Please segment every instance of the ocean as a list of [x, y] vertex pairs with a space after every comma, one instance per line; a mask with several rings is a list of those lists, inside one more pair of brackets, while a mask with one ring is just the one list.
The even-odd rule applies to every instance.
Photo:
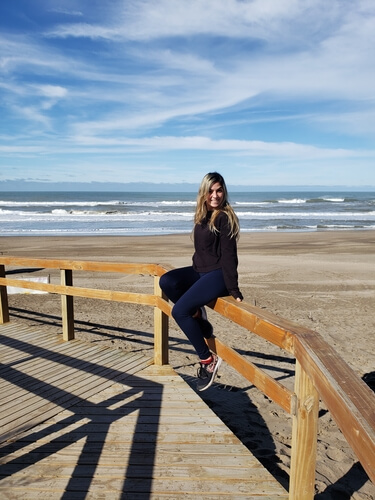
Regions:
[[[163, 193], [159, 192], [0, 192], [0, 236], [20, 236], [133, 235], [155, 235], [188, 233], [192, 230], [196, 193], [176, 192]], [[239, 218], [242, 232], [264, 232], [354, 230], [375, 229], [375, 192], [340, 192], [328, 191], [254, 192], [234, 192], [230, 194], [230, 201]]]

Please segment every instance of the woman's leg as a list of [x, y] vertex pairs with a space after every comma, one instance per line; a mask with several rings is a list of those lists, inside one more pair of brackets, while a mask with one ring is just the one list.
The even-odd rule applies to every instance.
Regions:
[[199, 323], [196, 319], [192, 317], [196, 312], [198, 308], [221, 296], [224, 296], [228, 294], [221, 269], [207, 273], [201, 274], [198, 280], [193, 283], [190, 287], [176, 302], [172, 310], [172, 314], [177, 323], [188, 338], [192, 344], [201, 360], [205, 360], [209, 358], [211, 354], [206, 343]]
[[179, 268], [169, 271], [162, 276], [161, 277], [159, 283], [161, 288], [168, 298], [170, 300], [175, 304], [180, 298], [200, 277], [199, 273], [194, 270], [192, 266], [187, 267]]

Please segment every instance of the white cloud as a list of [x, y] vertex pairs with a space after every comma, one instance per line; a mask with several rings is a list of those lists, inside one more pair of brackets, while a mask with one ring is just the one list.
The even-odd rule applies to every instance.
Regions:
[[[323, 0], [285, 0], [281, 2], [277, 0], [227, 0], [223, 2], [215, 0], [161, 0], [157, 2], [150, 0], [139, 0], [135, 2], [119, 2], [117, 11], [106, 25], [81, 23], [60, 25], [49, 31], [47, 36], [66, 37], [79, 37], [117, 39], [121, 37], [125, 39], [144, 41], [166, 37], [179, 37], [199, 35], [219, 36], [235, 38], [270, 40], [278, 39], [281, 44], [299, 38], [304, 40], [313, 36], [317, 36], [324, 26], [326, 30], [343, 12], [339, 0], [331, 0], [328, 4]], [[347, 11], [351, 11], [350, 2], [347, 2]], [[324, 16], [320, 15], [324, 9]]]
[[202, 136], [178, 137], [170, 136], [139, 138], [140, 139], [127, 137], [119, 138], [101, 138], [86, 136], [79, 136], [74, 139], [79, 144], [106, 148], [110, 147], [119, 148], [136, 148], [144, 151], [149, 150], [154, 151], [167, 150], [165, 151], [180, 150], [223, 151], [238, 153], [243, 155], [269, 157], [283, 158], [287, 157], [292, 158], [348, 158], [362, 156], [358, 152], [340, 148], [335, 149], [331, 148], [320, 148], [305, 144], [298, 144], [290, 142], [281, 142], [277, 143], [273, 142], [237, 140], [212, 140], [211, 138]]
[[49, 118], [40, 111], [44, 107], [38, 108], [34, 106], [13, 106], [13, 111], [24, 119], [31, 122], [35, 122], [41, 125], [45, 128], [50, 129], [51, 127], [51, 122]]
[[57, 85], [38, 85], [34, 87], [40, 92], [40, 94], [46, 97], [53, 98], [62, 98], [66, 96], [67, 94], [67, 89]]
[[45, 36], [50, 37], [57, 37], [64, 38], [68, 37], [81, 38], [81, 37], [86, 38], [101, 39], [99, 38], [108, 39], [113, 39], [118, 38], [117, 31], [115, 29], [108, 27], [93, 24], [81, 23], [75, 23], [73, 24], [66, 24], [59, 26], [55, 29], [45, 33]]
[[320, 126], [325, 128], [325, 130], [338, 130], [350, 136], [375, 137], [375, 111], [373, 102], [369, 103], [369, 107], [366, 109], [366, 102], [362, 103], [363, 109], [356, 111], [347, 111], [334, 114], [329, 113], [322, 115], [317, 114], [311, 119]]
[[59, 13], [57, 14], [62, 14], [70, 16], [76, 16], [80, 17], [83, 16], [83, 12], [82, 11], [72, 10], [61, 8], [55, 7], [57, 8], [52, 8], [48, 11], [50, 12]]
[[37, 146], [22, 146], [18, 145], [14, 146], [0, 145], [0, 152], [6, 154], [28, 154], [45, 153], [46, 151], [47, 150], [43, 147]]

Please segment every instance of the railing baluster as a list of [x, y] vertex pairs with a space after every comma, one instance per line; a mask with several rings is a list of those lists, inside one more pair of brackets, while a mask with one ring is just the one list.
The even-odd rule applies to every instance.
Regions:
[[294, 409], [292, 435], [291, 466], [289, 492], [289, 500], [312, 500], [314, 496], [314, 491], [316, 459], [318, 420], [319, 402], [319, 396], [314, 386], [306, 373], [302, 368], [298, 360], [296, 360], [295, 383], [296, 404]]
[[[75, 336], [74, 333], [74, 315], [73, 296], [65, 295], [61, 295], [62, 311], [62, 316], [63, 338], [66, 341], [73, 340]], [[67, 270], [61, 269], [61, 285], [68, 286], [73, 286], [73, 275], [72, 270]]]
[[[154, 364], [160, 366], [165, 365], [169, 363], [169, 349], [168, 342], [169, 320], [168, 316], [157, 307], [154, 307]], [[158, 297], [168, 300], [159, 285], [159, 276], [154, 276], [154, 294]]]
[[[7, 287], [5, 286], [0, 285], [0, 324], [3, 324], [9, 322], [9, 309], [8, 302]], [[4, 265], [0, 265], [0, 277], [2, 278], [6, 278], [5, 267]]]

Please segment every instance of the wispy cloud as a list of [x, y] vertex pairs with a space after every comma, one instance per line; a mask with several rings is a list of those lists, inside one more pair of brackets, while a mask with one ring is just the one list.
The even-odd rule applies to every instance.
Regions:
[[[327, 3], [322, 0], [308, 0], [303, 2], [296, 0], [286, 0], [282, 2], [275, 0], [265, 2], [261, 0], [246, 1], [228, 0], [224, 3], [216, 0], [186, 0], [177, 3], [173, 0], [161, 0], [156, 3], [152, 0], [142, 0], [135, 2], [118, 2], [116, 16], [109, 25], [81, 23], [77, 23], [59, 25], [48, 32], [48, 36], [69, 37], [107, 38], [115, 40], [121, 37], [125, 39], [144, 41], [168, 37], [184, 37], [203, 35], [271, 41], [276, 39], [283, 44], [291, 42], [295, 43], [296, 37], [306, 41], [312, 36], [319, 37], [344, 15], [345, 11], [338, 0]], [[346, 14], [350, 15], [350, 2], [346, 2]]]
[[84, 145], [93, 145], [97, 147], [114, 147], [133, 148], [156, 151], [165, 150], [182, 150], [230, 151], [253, 156], [308, 158], [339, 158], [358, 157], [358, 152], [342, 148], [321, 148], [309, 145], [292, 143], [293, 142], [279, 142], [275, 143], [260, 141], [228, 140], [215, 140], [202, 136], [178, 137], [171, 136], [139, 138], [104, 138], [100, 139], [89, 137], [81, 136], [76, 138], [77, 143]]
[[81, 17], [83, 16], [83, 12], [81, 11], [65, 9], [60, 7], [61, 8], [57, 7], [49, 9], [49, 12], [51, 12], [59, 14], [63, 14], [68, 16], [72, 16], [77, 17], [75, 16]]
[[36, 85], [35, 87], [41, 95], [51, 98], [62, 98], [66, 96], [67, 94], [67, 89], [57, 85]]

